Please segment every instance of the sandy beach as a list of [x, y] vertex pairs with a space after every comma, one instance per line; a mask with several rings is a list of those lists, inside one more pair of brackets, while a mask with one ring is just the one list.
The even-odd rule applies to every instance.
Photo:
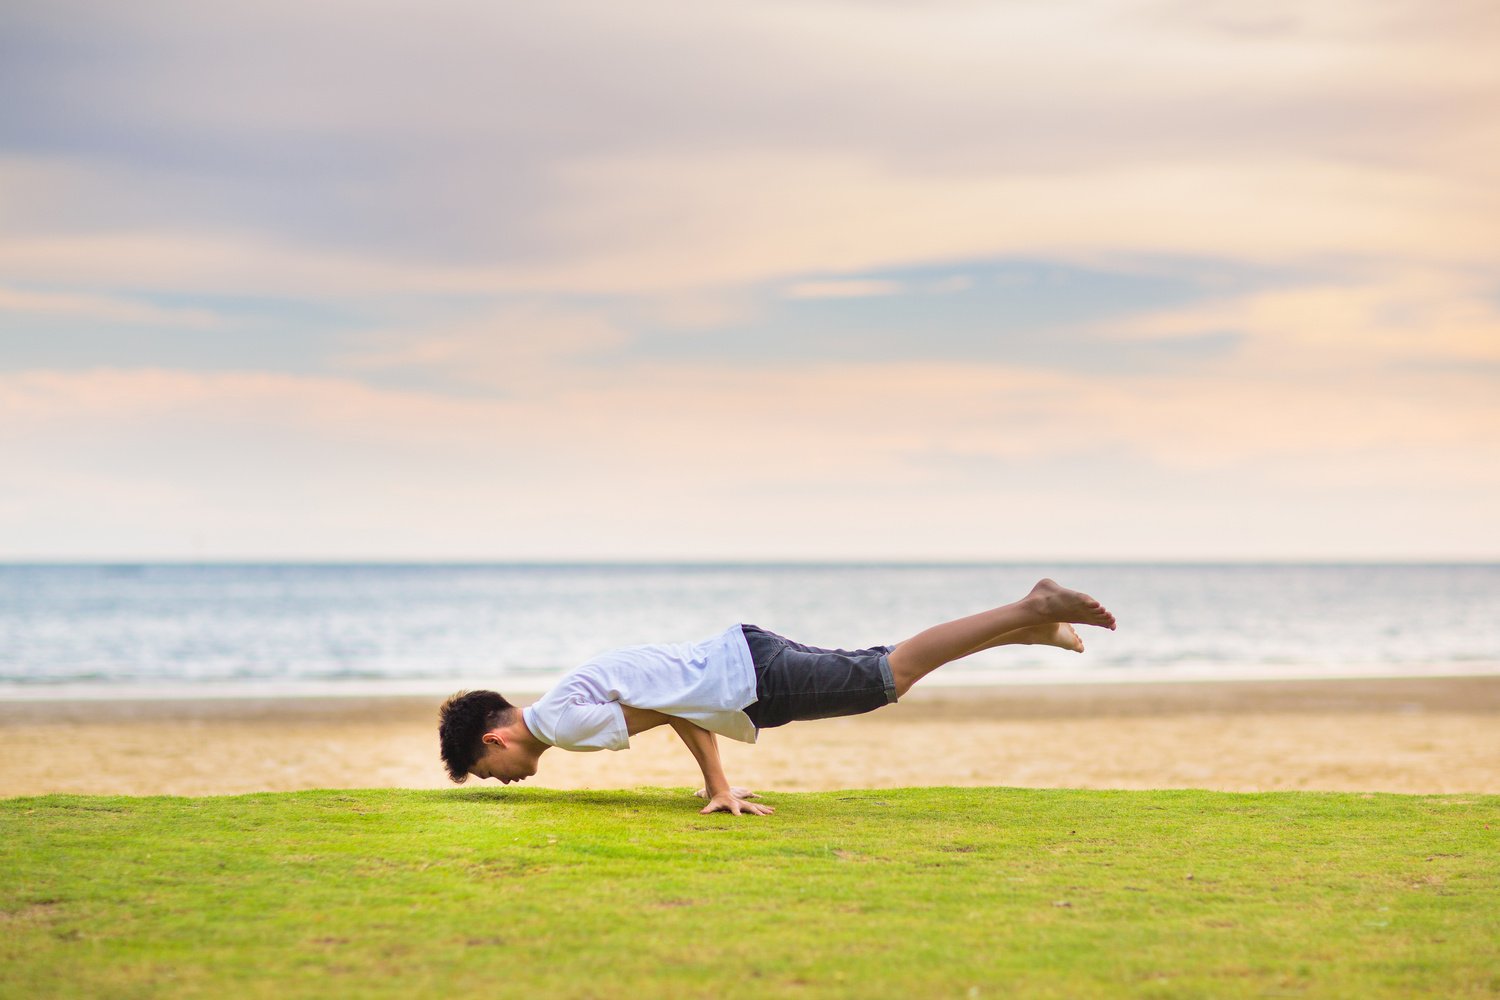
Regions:
[[[756, 747], [720, 740], [727, 771], [736, 784], [767, 792], [918, 785], [999, 785], [1033, 787], [1357, 790], [1420, 793], [1500, 793], [1500, 677], [1022, 686], [914, 691], [900, 704], [866, 716], [797, 724], [764, 732]], [[331, 787], [448, 787], [436, 755], [435, 698], [361, 697], [123, 702], [0, 702], [0, 797], [54, 792], [205, 795]], [[637, 735], [629, 752], [549, 753], [531, 785], [556, 789], [696, 784], [696, 766], [669, 729]]]

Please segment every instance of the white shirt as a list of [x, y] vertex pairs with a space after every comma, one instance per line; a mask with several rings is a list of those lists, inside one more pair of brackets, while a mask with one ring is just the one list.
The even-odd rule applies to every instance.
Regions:
[[524, 722], [534, 735], [549, 744], [571, 750], [627, 749], [629, 738], [622, 706], [653, 710], [690, 721], [711, 732], [743, 742], [755, 743], [757, 731], [743, 709], [755, 701], [757, 690], [753, 661], [741, 627], [736, 624], [718, 635], [695, 643], [641, 645], [606, 652], [575, 669], [533, 705], [523, 709]]

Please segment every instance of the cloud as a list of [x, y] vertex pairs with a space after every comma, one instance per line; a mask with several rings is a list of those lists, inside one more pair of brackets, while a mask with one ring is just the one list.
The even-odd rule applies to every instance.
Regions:
[[[762, 373], [730, 366], [633, 367], [579, 372], [527, 394], [484, 398], [371, 386], [342, 378], [154, 371], [38, 372], [0, 375], [0, 445], [12, 555], [74, 554], [76, 537], [118, 554], [139, 538], [172, 540], [154, 551], [187, 554], [190, 536], [220, 555], [351, 554], [481, 558], [686, 554], [729, 556], [1003, 555], [1017, 551], [1003, 518], [1026, 515], [1026, 552], [1096, 557], [1318, 551], [1318, 531], [1339, 539], [1343, 554], [1496, 552], [1500, 546], [1487, 505], [1464, 501], [1500, 491], [1499, 407], [1490, 378], [1477, 374], [1398, 369], [1345, 381], [1299, 379], [1294, 372], [1221, 370], [1196, 380], [1013, 370], [1000, 364], [816, 365], [784, 372], [770, 385]], [[1405, 521], [1410, 503], [1444, 516], [1398, 537], [1359, 535], [1351, 516], [1375, 530]], [[1197, 513], [1205, 503], [1258, 525], [1252, 535], [1214, 534]], [[109, 497], [109, 545], [85, 509], [87, 497]], [[962, 547], [988, 513], [994, 532]], [[1090, 524], [1130, 528], [1111, 542]], [[1201, 524], [1193, 537], [1173, 536], [1178, 523]]]
[[440, 375], [453, 384], [483, 386], [517, 392], [535, 391], [544, 383], [572, 376], [562, 368], [568, 363], [618, 347], [628, 341], [628, 335], [599, 310], [569, 309], [531, 301], [496, 307], [483, 315], [454, 324], [408, 330], [365, 332], [349, 339], [355, 346], [334, 360], [338, 366], [354, 371], [426, 371]]
[[496, 264], [402, 257], [394, 250], [343, 251], [304, 246], [252, 234], [152, 231], [44, 236], [11, 235], [0, 241], [0, 264], [15, 283], [345, 296], [400, 291], [424, 294], [564, 294], [663, 295], [739, 287], [808, 274], [856, 274], [913, 263], [1022, 255], [1096, 264], [1134, 255], [1207, 256], [1278, 265], [1358, 258], [1475, 268], [1500, 254], [1500, 187], [1473, 187], [1383, 168], [1289, 161], [1248, 164], [1160, 164], [1150, 168], [1069, 174], [908, 176], [860, 158], [706, 153], [594, 163], [568, 171], [564, 196], [548, 208], [549, 226], [571, 253]]
[[171, 292], [258, 295], [292, 295], [333, 298], [375, 294], [383, 290], [465, 291], [477, 284], [460, 269], [428, 265], [403, 266], [402, 260], [375, 254], [340, 253], [239, 233], [169, 232], [144, 228], [132, 231], [52, 235], [0, 235], [0, 266], [13, 282], [40, 286], [128, 288], [154, 293]]
[[100, 321], [112, 324], [146, 325], [160, 327], [212, 328], [221, 325], [221, 318], [209, 310], [190, 308], [171, 308], [110, 296], [71, 293], [61, 294], [0, 287], [0, 312], [43, 317], [57, 317]]
[[973, 284], [973, 278], [962, 274], [943, 277], [927, 283], [923, 286], [923, 290], [931, 294], [950, 294], [968, 290]]
[[1300, 370], [1309, 377], [1364, 375], [1375, 369], [1477, 366], [1500, 366], [1500, 304], [1495, 297], [1492, 275], [1479, 272], [1389, 266], [1362, 271], [1339, 282], [1321, 281], [1197, 303], [1190, 306], [1149, 312], [1096, 326], [1098, 335], [1136, 340], [1191, 335], [1205, 329], [1233, 328], [1251, 331], [1235, 365], [1244, 370]]
[[[759, 281], [790, 273], [854, 274], [916, 262], [1028, 255], [1085, 263], [1132, 255], [1212, 256], [1262, 263], [1314, 262], [1349, 257], [1475, 265], [1500, 253], [1500, 232], [1489, 221], [1500, 216], [1500, 197], [1490, 188], [1455, 186], [1418, 174], [1380, 168], [1269, 158], [1253, 163], [1161, 163], [1142, 169], [1093, 169], [1064, 174], [957, 174], [940, 178], [905, 175], [859, 158], [707, 153], [595, 164], [575, 171], [560, 224], [584, 250], [565, 264], [514, 269], [513, 279], [534, 287], [579, 287], [605, 291]], [[675, 225], [651, 224], [650, 219], [665, 204]]]
[[[840, 275], [900, 264], [1021, 252], [1081, 261], [1096, 252], [1210, 253], [1284, 260], [1329, 253], [1472, 262], [1493, 259], [1500, 121], [1492, 112], [1500, 78], [1490, 57], [1500, 32], [1487, 7], [1343, 3], [1270, 8], [1251, 19], [1229, 7], [1114, 1], [1064, 5], [769, 3], [730, 8], [652, 1], [622, 11], [596, 2], [499, 9], [459, 2], [416, 24], [405, 6], [259, 4], [253, 12], [160, 2], [115, 9], [84, 3], [9, 8], [1, 17], [13, 42], [1, 80], [15, 110], [0, 137], [9, 152], [3, 220], [22, 282], [170, 281], [172, 263], [185, 267], [183, 280], [278, 289], [419, 287], [427, 290], [652, 292]], [[108, 250], [147, 249], [140, 264]]]
[[906, 294], [916, 290], [928, 294], [950, 294], [967, 290], [973, 285], [973, 280], [969, 275], [958, 274], [922, 282], [914, 288], [903, 282], [888, 279], [866, 278], [848, 278], [798, 281], [787, 285], [782, 292], [782, 297], [795, 300], [812, 299], [873, 298]]
[[840, 280], [817, 280], [797, 282], [787, 286], [783, 293], [785, 297], [794, 299], [855, 298], [878, 297], [899, 294], [905, 290], [904, 286], [894, 281], [869, 279], [844, 279]]
[[[7, 536], [28, 551], [189, 553], [194, 529], [212, 552], [451, 555], [728, 554], [1008, 554], [1003, 513], [1077, 554], [1205, 553], [1219, 540], [1312, 553], [1327, 536], [1351, 552], [1464, 552], [1464, 533], [1496, 552], [1496, 259], [1500, 259], [1499, 21], [1490, 3], [1340, 0], [1314, 5], [1091, 0], [1073, 4], [906, 4], [781, 0], [726, 8], [672, 0], [544, 5], [289, 3], [218, 7], [163, 0], [125, 6], [62, 0], [0, 8], [0, 83], [10, 112], [0, 130], [0, 308], [11, 331], [0, 387], [0, 494]], [[1177, 281], [1069, 284], [1076, 310], [1043, 309], [1037, 278], [992, 269], [1011, 260]], [[57, 351], [36, 348], [40, 325], [70, 333]], [[973, 524], [996, 531], [973, 552]]]

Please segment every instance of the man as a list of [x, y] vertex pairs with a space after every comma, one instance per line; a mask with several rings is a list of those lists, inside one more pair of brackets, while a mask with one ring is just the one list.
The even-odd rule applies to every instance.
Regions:
[[751, 625], [738, 625], [698, 643], [630, 647], [603, 654], [573, 671], [534, 704], [521, 710], [493, 691], [459, 692], [441, 706], [439, 727], [441, 754], [452, 780], [495, 778], [506, 784], [534, 775], [541, 755], [552, 747], [581, 751], [628, 749], [630, 736], [663, 725], [671, 725], [697, 760], [705, 782], [703, 813], [770, 814], [775, 809], [748, 800], [752, 794], [729, 786], [719, 759], [716, 735], [754, 744], [759, 731], [795, 721], [864, 713], [895, 701], [923, 677], [943, 665], [984, 649], [1013, 644], [1048, 645], [1083, 652], [1073, 623], [1115, 629], [1115, 617], [1093, 598], [1044, 578], [1020, 601], [932, 627], [894, 645], [852, 651], [811, 648]]

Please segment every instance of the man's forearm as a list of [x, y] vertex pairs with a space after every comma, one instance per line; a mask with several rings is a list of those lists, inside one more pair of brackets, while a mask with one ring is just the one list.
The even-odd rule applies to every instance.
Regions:
[[730, 786], [724, 774], [718, 751], [716, 738], [714, 734], [685, 719], [672, 718], [670, 724], [688, 747], [700, 766], [705, 784], [705, 788], [710, 801], [716, 796], [730, 792]]

